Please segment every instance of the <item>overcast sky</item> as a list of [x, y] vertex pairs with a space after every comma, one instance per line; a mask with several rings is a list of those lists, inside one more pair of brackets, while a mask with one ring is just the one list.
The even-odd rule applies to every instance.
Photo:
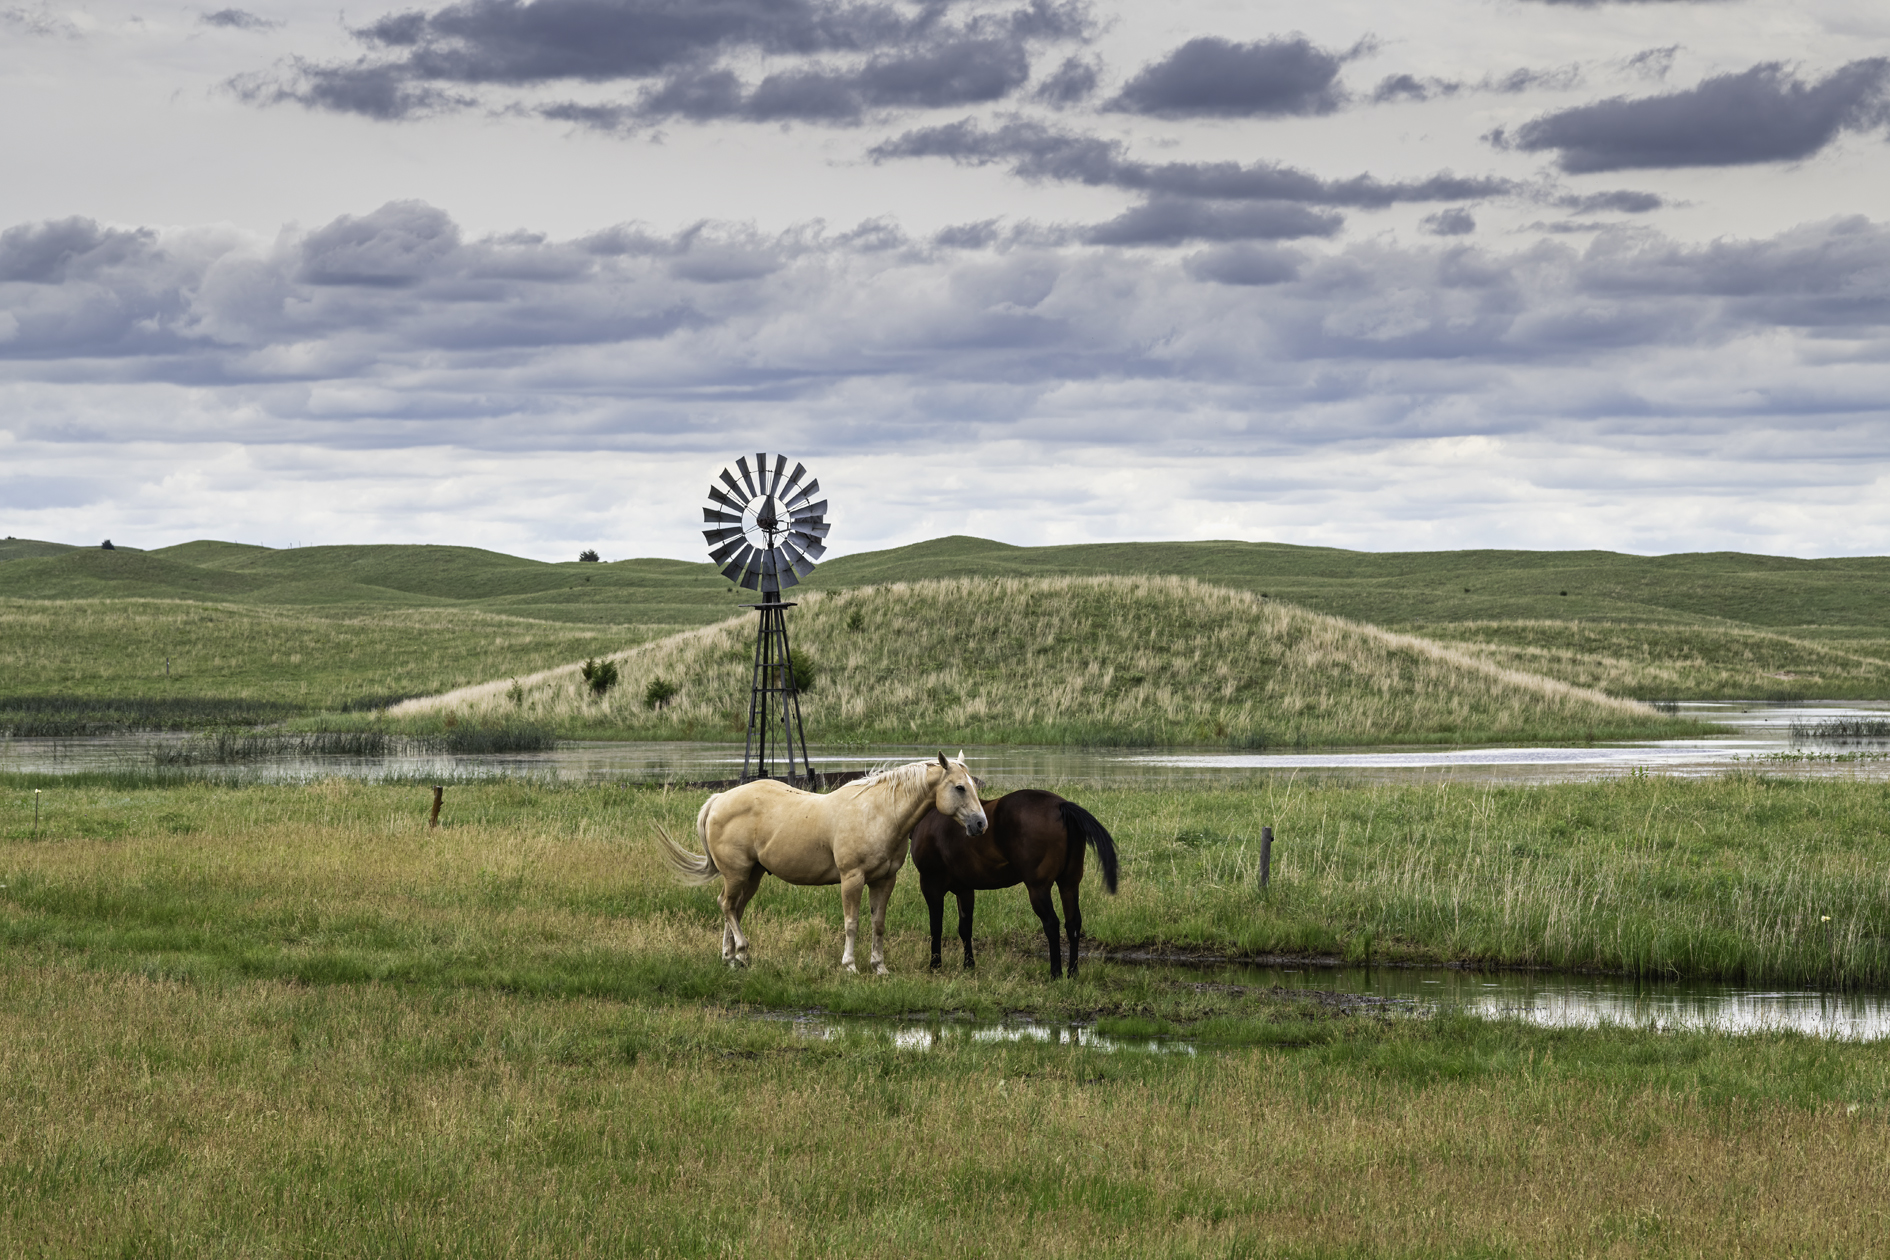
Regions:
[[1332, 0], [1317, 6], [1236, 0], [937, 0], [472, 0], [413, 8], [244, 0], [246, 7], [0, 1], [0, 534], [155, 547], [207, 536], [279, 546], [374, 541], [460, 543], [545, 558], [702, 555], [699, 508], [713, 474], [741, 452], [780, 451], [807, 462], [831, 497], [835, 553], [964, 532], [1021, 544], [1232, 537], [1375, 550], [1510, 548], [1890, 554], [1890, 6], [1858, 0]]

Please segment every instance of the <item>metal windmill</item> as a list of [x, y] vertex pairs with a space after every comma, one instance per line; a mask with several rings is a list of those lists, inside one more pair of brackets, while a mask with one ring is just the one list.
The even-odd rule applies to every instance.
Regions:
[[734, 474], [726, 467], [719, 473], [720, 486], [711, 484], [703, 514], [711, 558], [730, 581], [760, 593], [759, 614], [742, 781], [772, 776], [772, 759], [785, 755], [787, 778], [811, 777], [784, 612], [795, 604], [781, 601], [781, 592], [808, 576], [825, 550], [827, 501], [813, 498], [820, 491], [817, 479], [804, 480], [805, 466], [797, 462], [789, 474], [787, 456], [758, 454], [752, 469], [746, 456], [736, 459]]

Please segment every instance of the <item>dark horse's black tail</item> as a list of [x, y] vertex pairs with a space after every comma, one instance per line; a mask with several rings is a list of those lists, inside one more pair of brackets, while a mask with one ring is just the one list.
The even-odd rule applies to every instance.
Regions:
[[1118, 861], [1112, 837], [1096, 818], [1083, 808], [1071, 802], [1065, 801], [1058, 807], [1065, 826], [1072, 853], [1078, 852], [1085, 841], [1095, 850], [1101, 862], [1105, 887], [1112, 894], [1118, 890]]

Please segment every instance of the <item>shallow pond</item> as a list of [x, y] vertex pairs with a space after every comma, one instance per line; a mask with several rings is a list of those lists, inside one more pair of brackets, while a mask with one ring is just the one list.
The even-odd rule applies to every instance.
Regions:
[[[1711, 1030], [1740, 1034], [1785, 1030], [1842, 1040], [1875, 1041], [1890, 1037], [1890, 995], [1773, 990], [1704, 983], [1653, 983], [1615, 977], [1526, 972], [1480, 972], [1451, 968], [1331, 967], [1296, 963], [1274, 966], [1225, 966], [1199, 969], [1197, 983], [1232, 993], [1300, 995], [1329, 1007], [1411, 1016], [1454, 1011], [1487, 1018], [1518, 1018], [1541, 1026], [1590, 1028], [1613, 1025], [1660, 1031]], [[887, 1039], [897, 1048], [922, 1051], [946, 1045], [1030, 1041], [1115, 1052], [1194, 1053], [1199, 1047], [1184, 1034], [1159, 1037], [1114, 1035], [1085, 1024], [1018, 1019], [997, 1021], [834, 1018], [815, 1015], [794, 1017], [804, 1035], [829, 1038], [858, 1035]]]
[[[1890, 741], [1794, 742], [1792, 728], [1843, 719], [1890, 719], [1890, 702], [1805, 705], [1703, 702], [1679, 705], [1680, 715], [1727, 726], [1733, 733], [1714, 738], [1558, 747], [1397, 747], [1307, 751], [1290, 749], [1235, 753], [1188, 749], [1083, 749], [981, 745], [964, 749], [975, 773], [996, 787], [1067, 784], [1180, 785], [1295, 774], [1377, 781], [1406, 781], [1417, 778], [1525, 784], [1603, 778], [1638, 772], [1680, 775], [1711, 775], [1745, 763], [1794, 774], [1890, 778]], [[457, 779], [525, 775], [580, 781], [686, 782], [738, 777], [744, 748], [731, 743], [640, 743], [583, 741], [543, 753], [380, 757], [298, 756], [178, 768], [179, 776], [258, 781], [295, 781], [328, 776]], [[146, 733], [82, 738], [0, 740], [0, 771], [63, 772], [154, 768], [154, 751], [186, 737]], [[937, 747], [904, 745], [816, 746], [810, 751], [817, 769], [839, 771], [933, 755]]]

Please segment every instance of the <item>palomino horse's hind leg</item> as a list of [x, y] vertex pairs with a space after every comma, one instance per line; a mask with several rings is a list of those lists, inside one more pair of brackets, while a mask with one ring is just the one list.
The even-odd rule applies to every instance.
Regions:
[[1058, 886], [1064, 913], [1069, 948], [1068, 975], [1073, 981], [1077, 975], [1082, 921], [1079, 902], [1080, 874], [1078, 880], [1060, 881]]
[[757, 890], [763, 873], [759, 867], [752, 869], [739, 883], [725, 875], [725, 888], [720, 900], [724, 918], [723, 959], [728, 966], [747, 966], [749, 941], [741, 929], [741, 918], [747, 904]]
[[856, 869], [843, 874], [841, 884], [845, 930], [845, 943], [841, 962], [844, 970], [857, 973], [855, 958], [861, 894], [865, 884], [864, 874]]
[[958, 933], [963, 946], [963, 968], [968, 969], [975, 969], [975, 963], [972, 947], [972, 928], [975, 905], [975, 890], [968, 888], [957, 894], [958, 910]]
[[885, 961], [885, 915], [896, 881], [896, 872], [877, 884], [869, 885], [869, 900], [872, 928], [872, 943], [870, 961], [876, 974], [882, 975], [889, 974]]
[[1061, 954], [1060, 925], [1051, 903], [1049, 883], [1028, 889], [1032, 907], [1039, 918], [1047, 939], [1052, 979], [1062, 978], [1063, 970]]

